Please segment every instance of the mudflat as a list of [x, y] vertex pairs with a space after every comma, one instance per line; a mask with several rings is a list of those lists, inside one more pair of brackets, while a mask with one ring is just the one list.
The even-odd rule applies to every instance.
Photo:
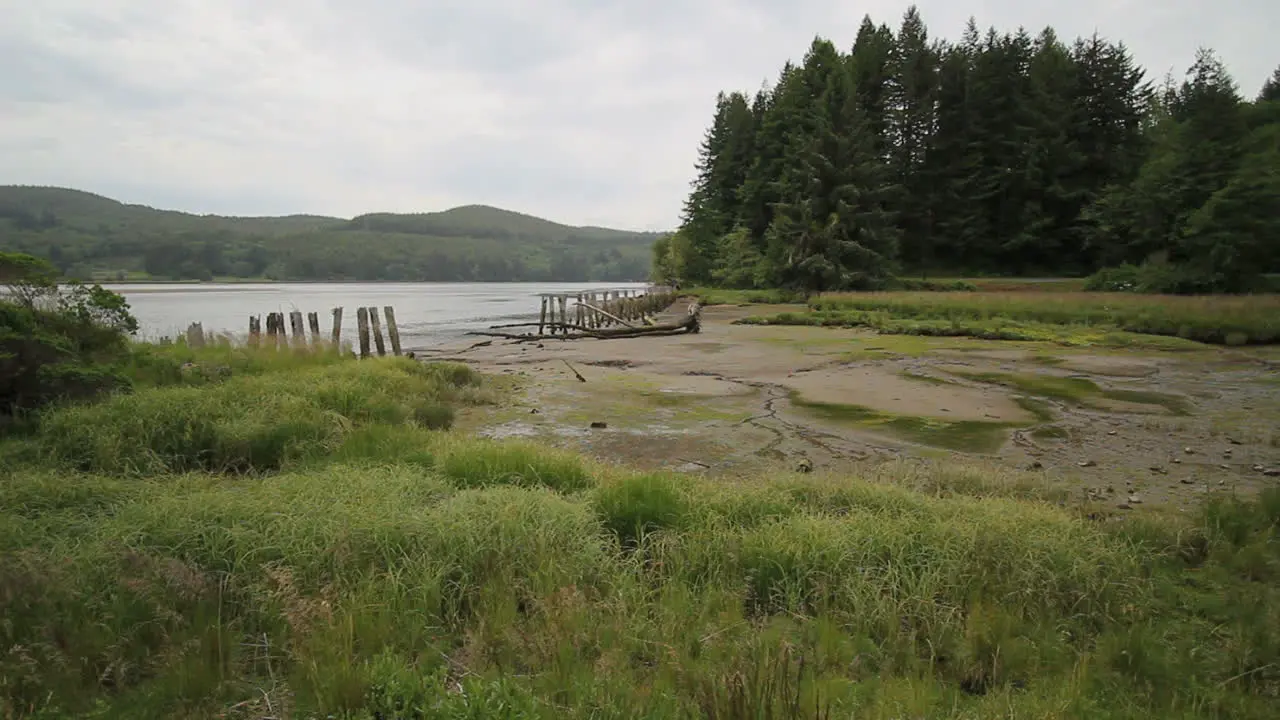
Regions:
[[704, 307], [700, 334], [611, 340], [463, 341], [429, 352], [429, 358], [458, 360], [503, 379], [501, 404], [465, 411], [460, 423], [484, 436], [533, 438], [633, 467], [730, 476], [759, 472], [763, 468], [845, 471], [883, 461], [991, 463], [1031, 471], [1101, 504], [1185, 506], [1213, 492], [1251, 493], [1280, 481], [1266, 472], [1280, 466], [1280, 352], [1273, 348], [1182, 347], [1178, 349], [1069, 347], [1053, 343], [884, 335], [867, 330], [733, 324], [743, 317], [787, 309], [758, 305]]

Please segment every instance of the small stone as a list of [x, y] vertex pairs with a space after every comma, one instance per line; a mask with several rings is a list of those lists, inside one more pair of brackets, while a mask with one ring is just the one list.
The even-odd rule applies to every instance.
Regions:
[[1027, 470], [1042, 470], [1044, 466], [1039, 460], [1033, 462], [1027, 466]]
[[1178, 458], [1174, 458], [1170, 461], [1175, 464], [1181, 464], [1182, 460]]
[[1226, 464], [1221, 464], [1220, 463], [1219, 468], [1223, 470], [1231, 470], [1230, 465]]
[[1258, 472], [1262, 472], [1266, 469], [1264, 466], [1260, 465], [1254, 465], [1252, 468], [1253, 471]]
[[807, 458], [803, 458], [798, 463], [795, 470], [800, 473], [810, 473], [813, 469], [812, 461]]
[[1119, 502], [1116, 507], [1121, 510], [1129, 510], [1133, 508], [1129, 503], [1123, 502]]
[[530, 410], [530, 414], [539, 414], [540, 410], [537, 408], [533, 408]]
[[1195, 450], [1193, 448], [1189, 447], [1185, 447], [1183, 451], [1184, 451], [1184, 453], [1189, 455], [1194, 454], [1195, 454]]
[[1142, 502], [1141, 498], [1135, 494], [1129, 496], [1127, 501], [1131, 504], [1141, 504]]
[[1163, 468], [1158, 466], [1152, 466], [1148, 469], [1152, 472], [1162, 475], [1166, 475], [1168, 471]]
[[1108, 430], [1108, 435], [1113, 436], [1117, 435], [1119, 431], [1113, 430], [1109, 431]]
[[1191, 485], [1196, 483], [1195, 478], [1183, 478], [1181, 481], [1182, 484]]
[[1226, 483], [1225, 479], [1221, 479], [1218, 481], [1218, 485], [1221, 486], [1225, 485]]
[[1228, 456], [1232, 455], [1234, 451], [1230, 448], [1228, 448], [1223, 450], [1223, 455]]
[[947, 408], [940, 408], [940, 411], [943, 412], [952, 412]]
[[1085, 468], [1092, 467], [1096, 466], [1096, 462], [1092, 460], [1084, 460], [1086, 461], [1081, 461], [1077, 463], [1079, 467]]
[[1274, 477], [1280, 476], [1280, 469], [1274, 468], [1264, 469], [1263, 476]]
[[590, 427], [592, 429], [607, 429], [607, 423], [602, 421], [591, 422]]
[[1244, 444], [1239, 440], [1228, 436], [1227, 440], [1230, 444], [1235, 445], [1240, 445]]

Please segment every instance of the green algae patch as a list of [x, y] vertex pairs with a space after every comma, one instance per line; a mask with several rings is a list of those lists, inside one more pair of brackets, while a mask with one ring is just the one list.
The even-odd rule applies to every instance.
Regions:
[[817, 417], [859, 427], [869, 431], [886, 433], [917, 444], [965, 452], [988, 453], [997, 451], [1007, 441], [1007, 431], [1019, 424], [975, 421], [951, 421], [913, 416], [894, 415], [863, 406], [805, 400], [799, 393], [791, 392], [789, 396], [791, 404]]
[[[1105, 400], [1146, 405], [1155, 405], [1163, 408], [1173, 415], [1184, 416], [1191, 414], [1192, 404], [1182, 396], [1151, 391], [1103, 388], [1088, 378], [1032, 374], [994, 373], [995, 372], [975, 373], [960, 371], [949, 371], [954, 375], [971, 380], [1014, 388], [1030, 396], [1053, 399], [1086, 407], [1100, 408], [1099, 400]], [[1019, 404], [1033, 412], [1037, 412], [1022, 400], [1018, 400]]]

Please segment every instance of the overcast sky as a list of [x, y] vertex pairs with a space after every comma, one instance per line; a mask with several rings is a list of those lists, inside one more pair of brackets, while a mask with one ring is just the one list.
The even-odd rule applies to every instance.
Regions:
[[[70, 186], [156, 207], [237, 215], [307, 213], [349, 216], [370, 211], [432, 211], [469, 203], [492, 204], [565, 222], [639, 229], [666, 229], [676, 224], [701, 135], [710, 121], [717, 90], [755, 90], [789, 58], [799, 59], [816, 33], [848, 49], [864, 13], [896, 28], [909, 2], [832, 0], [0, 0], [0, 183]], [[1066, 39], [1095, 32], [1125, 42], [1153, 77], [1186, 70], [1198, 45], [1214, 47], [1250, 99], [1280, 60], [1272, 40], [1280, 21], [1280, 1], [1259, 0], [923, 0], [917, 3], [933, 36], [957, 38], [968, 15], [1000, 29], [1053, 27]]]

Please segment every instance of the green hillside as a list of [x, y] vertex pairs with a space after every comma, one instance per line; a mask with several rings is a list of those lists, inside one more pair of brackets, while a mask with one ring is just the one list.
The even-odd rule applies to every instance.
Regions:
[[650, 247], [659, 234], [564, 225], [524, 214], [481, 205], [464, 206], [441, 212], [414, 214], [371, 213], [351, 219], [304, 215], [280, 217], [229, 217], [192, 214], [127, 204], [82, 191], [44, 187], [0, 186], [0, 251], [20, 251], [50, 259], [68, 276], [97, 279], [181, 279], [254, 278], [288, 280], [441, 281], [620, 281], [644, 279], [649, 271]]

